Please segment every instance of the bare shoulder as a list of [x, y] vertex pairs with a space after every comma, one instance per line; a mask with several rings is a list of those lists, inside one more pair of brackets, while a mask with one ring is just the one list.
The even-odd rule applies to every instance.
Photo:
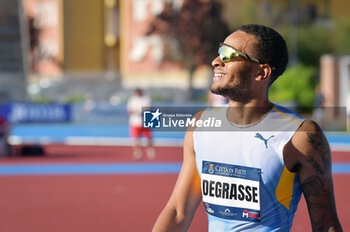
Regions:
[[300, 127], [295, 134], [291, 141], [292, 145], [295, 149], [294, 153], [288, 155], [293, 155], [297, 166], [296, 170], [299, 174], [302, 182], [307, 178], [311, 177], [317, 178], [321, 176], [326, 179], [331, 179], [331, 162], [331, 151], [326, 137], [322, 130], [316, 122], [310, 120], [306, 120]]
[[295, 146], [305, 154], [313, 154], [312, 150], [313, 151], [329, 152], [330, 151], [327, 139], [319, 125], [315, 122], [310, 120], [306, 120], [300, 127], [296, 132], [292, 140], [293, 145]]
[[315, 122], [310, 120], [305, 120], [295, 133], [291, 140], [287, 143], [284, 149], [284, 155], [285, 161], [287, 168], [291, 171], [297, 172], [300, 167], [305, 166], [311, 165], [319, 171], [322, 172], [329, 167], [330, 163], [330, 155], [331, 157], [330, 148], [327, 139], [319, 125]]
[[[196, 125], [189, 124], [188, 128], [187, 129], [185, 140], [186, 140], [188, 136], [189, 135], [187, 134], [192, 135], [194, 130], [196, 129]], [[200, 111], [193, 116], [194, 119], [195, 117], [195, 120], [199, 120], [202, 116], [202, 114], [203, 114], [205, 110], [202, 110]]]

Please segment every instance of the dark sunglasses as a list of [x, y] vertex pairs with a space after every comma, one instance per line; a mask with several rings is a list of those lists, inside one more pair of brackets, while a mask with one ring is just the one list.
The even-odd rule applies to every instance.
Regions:
[[224, 43], [220, 43], [220, 46], [218, 51], [220, 58], [223, 62], [226, 62], [231, 61], [235, 59], [239, 56], [241, 56], [252, 61], [256, 62], [260, 64], [259, 60], [248, 55], [248, 54], [238, 51], [234, 48], [229, 45]]

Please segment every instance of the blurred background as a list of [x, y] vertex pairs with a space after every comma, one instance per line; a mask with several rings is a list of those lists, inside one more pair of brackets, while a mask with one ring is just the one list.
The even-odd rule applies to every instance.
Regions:
[[[134, 161], [132, 157], [132, 141], [129, 135], [128, 126], [127, 102], [135, 88], [142, 88], [155, 106], [205, 106], [211, 104], [208, 92], [212, 77], [211, 61], [217, 54], [218, 44], [229, 34], [242, 24], [257, 23], [271, 26], [283, 35], [287, 42], [290, 56], [290, 62], [286, 72], [271, 86], [270, 99], [282, 105], [293, 107], [307, 116], [317, 120], [325, 130], [333, 151], [333, 169], [338, 212], [341, 220], [350, 207], [345, 197], [348, 190], [345, 183], [349, 181], [350, 163], [350, 138], [347, 125], [350, 115], [350, 76], [350, 18], [348, 12], [350, 2], [345, 0], [247, 0], [243, 1], [233, 0], [0, 0], [0, 124], [1, 130], [0, 187], [0, 231], [150, 231], [154, 221], [170, 195], [181, 165], [183, 133], [154, 133], [154, 143], [157, 155], [155, 160]], [[311, 231], [304, 202], [301, 203], [292, 231]], [[205, 231], [207, 222], [201, 205], [190, 231]], [[344, 230], [350, 229], [349, 222], [342, 220]], [[322, 108], [321, 113], [315, 109]]]

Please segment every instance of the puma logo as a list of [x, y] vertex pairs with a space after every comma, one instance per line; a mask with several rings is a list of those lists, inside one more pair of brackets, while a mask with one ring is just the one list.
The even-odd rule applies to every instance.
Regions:
[[265, 147], [268, 148], [268, 140], [274, 137], [274, 135], [271, 136], [267, 139], [264, 138], [260, 133], [256, 133], [255, 138], [257, 138], [264, 141]]

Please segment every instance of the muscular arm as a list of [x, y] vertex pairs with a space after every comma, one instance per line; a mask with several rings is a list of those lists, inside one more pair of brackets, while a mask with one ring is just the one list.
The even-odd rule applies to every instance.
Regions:
[[169, 200], [165, 207], [159, 216], [156, 222], [152, 231], [154, 232], [167, 231], [186, 231], [190, 225], [192, 219], [196, 209], [201, 199], [200, 177], [199, 177], [196, 166], [194, 150], [193, 149], [193, 131], [188, 131], [185, 136], [184, 151], [184, 159], [182, 167], [180, 173], [173, 191]]
[[293, 137], [290, 143], [287, 144], [285, 151], [288, 151], [286, 162], [287, 167], [291, 170], [298, 172], [304, 196], [307, 203], [312, 229], [315, 232], [324, 232], [343, 231], [337, 216], [336, 208], [333, 189], [331, 153], [329, 145], [325, 136], [319, 126], [314, 121], [305, 121]]

